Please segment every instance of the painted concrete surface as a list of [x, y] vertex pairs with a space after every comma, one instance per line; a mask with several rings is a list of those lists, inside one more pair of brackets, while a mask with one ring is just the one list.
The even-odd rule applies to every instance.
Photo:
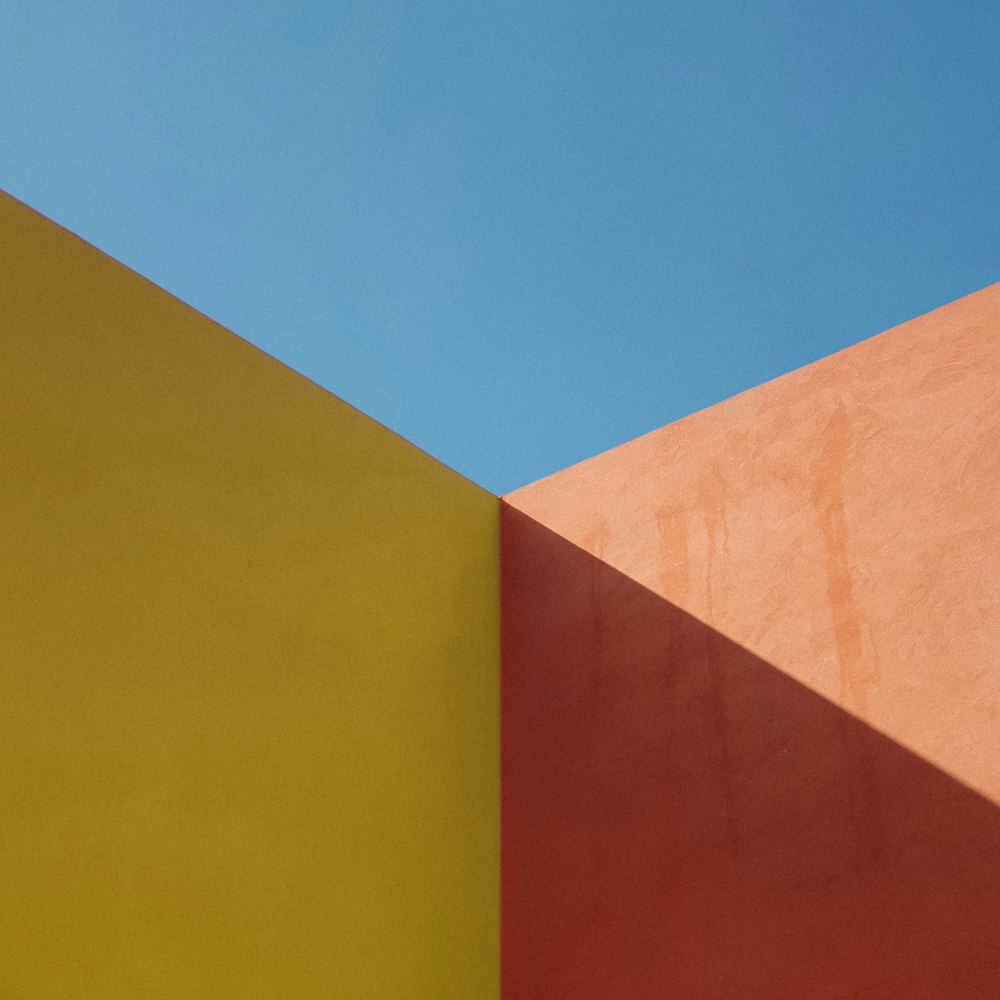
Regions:
[[995, 805], [701, 621], [514, 509], [503, 512], [502, 863], [502, 979], [504, 1000], [605, 1000], [610, 997], [658, 1000], [840, 1000], [851, 997], [885, 1000], [971, 1000], [1000, 994], [1000, 812]]
[[970, 998], [1000, 993], [1000, 611], [1000, 287], [994, 287], [513, 494], [503, 515], [503, 971], [505, 997], [756, 998]]
[[491, 998], [498, 994], [498, 501], [350, 408], [13, 200], [0, 196], [0, 739], [0, 994], [25, 1000], [105, 998]]
[[[999, 730], [1000, 715], [1000, 284], [514, 493], [508, 502], [969, 784], [1000, 799], [1000, 757], [986, 741], [965, 735]], [[929, 708], [942, 724], [928, 724]]]

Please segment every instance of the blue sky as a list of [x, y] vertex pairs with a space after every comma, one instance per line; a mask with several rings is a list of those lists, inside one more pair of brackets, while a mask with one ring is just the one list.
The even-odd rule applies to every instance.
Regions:
[[0, 185], [496, 493], [513, 489], [998, 280], [1000, 276], [1000, 9], [995, 2], [585, 2], [282, 2], [278, 4], [8, 0], [0, 6]]

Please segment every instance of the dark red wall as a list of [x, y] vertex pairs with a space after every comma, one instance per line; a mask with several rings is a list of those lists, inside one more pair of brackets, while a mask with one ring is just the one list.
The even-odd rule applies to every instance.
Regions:
[[986, 1000], [1000, 995], [1000, 809], [692, 617], [508, 505], [503, 513], [502, 851], [502, 983], [504, 1000], [954, 1000]]
[[993, 1000], [1000, 997], [1000, 365], [1000, 286], [993, 287], [506, 497], [502, 547], [502, 955], [504, 1000]]

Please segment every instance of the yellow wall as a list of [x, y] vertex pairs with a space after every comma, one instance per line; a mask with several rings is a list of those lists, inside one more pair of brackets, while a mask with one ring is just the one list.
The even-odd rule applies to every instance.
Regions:
[[21, 1000], [155, 998], [488, 1000], [498, 995], [498, 501], [364, 416], [15, 201], [0, 195], [0, 995]]

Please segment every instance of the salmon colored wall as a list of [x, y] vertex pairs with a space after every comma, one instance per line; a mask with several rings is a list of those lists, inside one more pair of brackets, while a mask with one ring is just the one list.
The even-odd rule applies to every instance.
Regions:
[[379, 998], [491, 998], [498, 994], [498, 501], [344, 404], [21, 205], [0, 196], [0, 735], [0, 994], [24, 1000], [135, 998]]
[[632, 1000], [759, 1000], [862, 997], [967, 1000], [1000, 994], [1000, 760], [995, 749], [1000, 710], [1000, 285], [517, 492], [503, 510], [503, 975], [505, 1000], [628, 997]]

